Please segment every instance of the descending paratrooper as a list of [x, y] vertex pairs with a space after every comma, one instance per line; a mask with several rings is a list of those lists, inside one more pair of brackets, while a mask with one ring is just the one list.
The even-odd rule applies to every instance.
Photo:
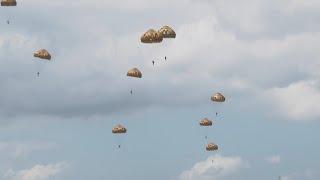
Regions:
[[[112, 133], [117, 135], [124, 134], [127, 132], [127, 129], [123, 126], [119, 124], [120, 125], [116, 125], [116, 126], [112, 128]], [[121, 144], [120, 145], [119, 143], [118, 148], [121, 148]]]
[[[218, 103], [222, 103], [225, 102], [226, 99], [224, 95], [223, 94], [218, 92], [219, 93], [215, 93], [215, 94], [211, 96], [211, 100]], [[217, 115], [215, 116], [218, 116], [218, 112], [214, 113]]]

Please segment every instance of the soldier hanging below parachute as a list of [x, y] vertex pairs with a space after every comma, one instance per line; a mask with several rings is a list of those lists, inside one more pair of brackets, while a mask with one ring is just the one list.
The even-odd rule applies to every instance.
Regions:
[[[225, 102], [226, 99], [224, 95], [223, 94], [218, 92], [219, 93], [215, 93], [211, 98], [211, 100], [218, 103], [222, 103]], [[216, 116], [218, 116], [218, 112], [216, 112]]]
[[[120, 125], [116, 125], [116, 126], [112, 128], [112, 133], [118, 135], [125, 134], [127, 131], [127, 129], [123, 126], [119, 124]], [[119, 143], [118, 148], [121, 148], [121, 144], [120, 145]]]
[[[16, 6], [17, 6], [17, 4], [16, 0], [1, 0], [1, 6], [11, 7]], [[8, 26], [10, 23], [10, 22], [8, 19], [7, 22]]]
[[[138, 78], [142, 78], [142, 74], [140, 70], [136, 68], [132, 68], [134, 69], [130, 69], [127, 73], [127, 76], [130, 77]], [[133, 94], [133, 90], [131, 88], [130, 93]]]
[[[35, 57], [40, 59], [45, 60], [51, 61], [51, 54], [45, 49], [41, 49], [37, 51], [32, 55]], [[38, 70], [37, 75], [39, 78], [40, 73]]]
[[[213, 122], [207, 118], [205, 118], [199, 122], [200, 126], [209, 127], [207, 126], [212, 126], [213, 124]], [[209, 138], [208, 137], [208, 133], [209, 132], [205, 131], [205, 139]]]

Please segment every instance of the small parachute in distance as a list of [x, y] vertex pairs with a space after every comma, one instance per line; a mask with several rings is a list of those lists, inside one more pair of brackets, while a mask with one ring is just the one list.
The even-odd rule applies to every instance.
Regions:
[[142, 74], [141, 71], [136, 68], [134, 68], [132, 69], [127, 72], [127, 76], [139, 78], [142, 78]]
[[160, 30], [157, 31], [161, 34], [162, 34], [163, 38], [176, 38], [176, 34], [175, 32], [171, 27], [167, 26], [163, 26]]
[[116, 125], [114, 128], [113, 126], [112, 133], [117, 134], [123, 134], [127, 132], [127, 129], [123, 126], [119, 124], [120, 125]]
[[142, 35], [140, 39], [142, 43], [158, 43], [162, 42], [163, 38], [162, 34], [160, 33], [159, 33], [153, 29], [150, 29]]
[[225, 98], [224, 95], [223, 95], [220, 93], [215, 93], [211, 98], [212, 101], [219, 102], [225, 102]]
[[34, 53], [34, 57], [37, 57], [41, 59], [51, 60], [51, 55], [50, 54], [47, 50], [43, 49], [42, 49], [40, 50], [39, 50]]
[[217, 145], [213, 143], [209, 143], [206, 147], [206, 150], [209, 151], [214, 151], [218, 150], [218, 145]]
[[17, 4], [16, 0], [1, 0], [1, 6], [16, 6]]
[[201, 125], [199, 126], [212, 126], [213, 122], [210, 120], [206, 118], [202, 119], [204, 120], [201, 120], [199, 124]]

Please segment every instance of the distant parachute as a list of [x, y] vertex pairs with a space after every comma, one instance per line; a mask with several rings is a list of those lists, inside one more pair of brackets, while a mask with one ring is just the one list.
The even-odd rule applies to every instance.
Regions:
[[214, 151], [218, 150], [218, 145], [217, 145], [213, 143], [209, 143], [206, 147], [206, 150], [209, 151]]
[[219, 102], [225, 102], [225, 98], [224, 95], [223, 95], [220, 93], [215, 93], [211, 98], [212, 101]]
[[34, 57], [37, 57], [41, 59], [51, 60], [51, 55], [50, 54], [47, 50], [43, 49], [42, 49], [40, 50], [39, 50], [34, 53]]
[[162, 33], [163, 38], [174, 38], [176, 37], [176, 33], [175, 32], [171, 27], [167, 26], [164, 26], [158, 31], [161, 35]]
[[150, 29], [142, 35], [141, 38], [140, 37], [142, 43], [158, 43], [162, 42], [163, 38], [163, 35], [160, 33], [159, 33], [153, 29]]
[[199, 126], [212, 126], [213, 122], [210, 120], [206, 118], [202, 119], [204, 120], [201, 120], [199, 124], [201, 125]]
[[134, 68], [132, 69], [127, 72], [127, 76], [139, 78], [142, 78], [142, 74], [141, 71], [136, 68]]
[[16, 0], [1, 0], [1, 6], [16, 6], [17, 4]]
[[113, 126], [112, 133], [117, 134], [123, 134], [127, 132], [127, 130], [124, 126], [120, 125], [116, 125], [114, 128]]

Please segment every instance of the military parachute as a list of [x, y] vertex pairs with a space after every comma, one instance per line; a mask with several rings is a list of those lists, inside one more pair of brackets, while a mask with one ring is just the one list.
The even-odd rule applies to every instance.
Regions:
[[120, 125], [116, 125], [116, 126], [112, 128], [112, 133], [117, 134], [123, 134], [127, 132], [127, 129], [123, 126], [119, 124]]
[[49, 52], [45, 49], [41, 49], [39, 50], [34, 53], [34, 57], [41, 58], [39, 59], [51, 60], [51, 56]]
[[214, 151], [218, 150], [218, 145], [217, 145], [213, 143], [209, 143], [208, 145], [207, 143], [206, 150], [209, 151]]
[[16, 0], [1, 0], [1, 6], [16, 6], [17, 4]]
[[158, 33], [162, 34], [163, 38], [174, 38], [176, 37], [176, 33], [175, 32], [171, 27], [167, 26], [163, 26], [159, 31], [158, 29]]
[[141, 71], [136, 68], [134, 68], [132, 69], [127, 72], [127, 76], [132, 77], [138, 78], [142, 78], [142, 75]]
[[223, 94], [219, 93], [215, 93], [211, 98], [212, 101], [219, 102], [225, 102], [225, 98]]
[[201, 120], [199, 124], [201, 125], [199, 126], [212, 126], [213, 122], [210, 120], [206, 118], [202, 119], [204, 120]]
[[162, 34], [158, 32], [153, 29], [150, 29], [142, 35], [140, 39], [142, 43], [158, 43], [162, 42], [163, 38], [163, 35]]

